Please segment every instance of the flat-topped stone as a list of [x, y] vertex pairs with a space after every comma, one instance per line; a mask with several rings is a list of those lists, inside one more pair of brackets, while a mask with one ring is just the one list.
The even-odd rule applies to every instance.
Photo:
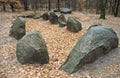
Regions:
[[60, 12], [66, 14], [71, 14], [72, 13], [72, 9], [66, 8], [60, 8]]

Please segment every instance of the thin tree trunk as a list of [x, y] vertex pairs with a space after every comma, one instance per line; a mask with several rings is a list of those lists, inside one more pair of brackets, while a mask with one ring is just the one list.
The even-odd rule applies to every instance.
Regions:
[[97, 0], [96, 3], [96, 14], [100, 14], [100, 11], [99, 0]]
[[100, 19], [105, 19], [105, 9], [101, 9]]
[[51, 0], [49, 0], [48, 3], [49, 10], [48, 8], [49, 12], [51, 9]]
[[5, 3], [3, 3], [3, 11], [6, 11]]
[[33, 11], [36, 16], [37, 11], [36, 13], [35, 1], [34, 0], [30, 0], [30, 1], [32, 8]]
[[60, 0], [58, 0], [58, 9], [60, 12]]
[[77, 0], [72, 0], [72, 4], [71, 2], [72, 6], [72, 8], [75, 12], [76, 8]]
[[105, 19], [105, 12], [106, 4], [106, 0], [100, 0], [100, 8], [101, 12], [100, 15], [100, 19]]
[[23, 0], [24, 8], [25, 11], [29, 10], [28, 9], [28, 4], [27, 0]]
[[10, 6], [13, 13], [15, 11], [14, 8], [13, 4], [11, 3], [10, 2]]
[[35, 0], [35, 4], [34, 2], [36, 10], [38, 10], [38, 3], [39, 5], [38, 0]]
[[120, 2], [120, 0], [119, 0], [116, 2], [116, 4], [117, 2], [115, 11], [114, 16], [117, 17], [118, 13], [119, 6]]

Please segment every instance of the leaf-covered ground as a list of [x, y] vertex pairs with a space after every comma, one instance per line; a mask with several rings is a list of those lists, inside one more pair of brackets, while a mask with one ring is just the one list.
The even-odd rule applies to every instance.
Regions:
[[[49, 64], [48, 64], [42, 66], [38, 65], [31, 64], [33, 65], [21, 65], [17, 60], [15, 55], [16, 47], [16, 43], [17, 41], [9, 36], [9, 31], [12, 24], [12, 21], [20, 14], [25, 14], [24, 12], [22, 13], [0, 13], [0, 78], [119, 78], [120, 76], [120, 49], [117, 49], [107, 55], [100, 58], [98, 60], [91, 64], [83, 66], [78, 72], [73, 74], [69, 74], [61, 70], [59, 70], [59, 68], [64, 61], [66, 60], [67, 56], [72, 48], [76, 43], [82, 36], [86, 31], [90, 25], [97, 22], [101, 23], [104, 25], [112, 27], [117, 33], [120, 40], [120, 18], [116, 18], [112, 16], [107, 16], [107, 19], [105, 20], [99, 19], [99, 15], [91, 14], [85, 14], [77, 12], [72, 12], [74, 13], [65, 15], [67, 19], [68, 16], [76, 16], [82, 24], [83, 28], [83, 30], [77, 33], [72, 33], [65, 29], [67, 28], [62, 28], [57, 25], [50, 24], [50, 22], [49, 21], [45, 21], [41, 18], [42, 19], [33, 20], [35, 19], [26, 19], [26, 28], [27, 32], [30, 32], [36, 30], [40, 31], [47, 44], [50, 60]], [[119, 46], [120, 48], [120, 43]]]

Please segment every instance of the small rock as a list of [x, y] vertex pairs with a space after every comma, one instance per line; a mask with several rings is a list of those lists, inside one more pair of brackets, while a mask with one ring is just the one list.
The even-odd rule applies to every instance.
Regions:
[[17, 17], [28, 18], [34, 18], [35, 14], [30, 14], [28, 15], [21, 15]]
[[35, 15], [33, 18], [35, 19], [39, 19], [41, 17], [39, 15]]
[[24, 15], [21, 15], [19, 16], [18, 17], [26, 18], [26, 16]]
[[31, 15], [26, 15], [26, 18], [32, 18], [36, 15], [33, 14], [29, 14]]

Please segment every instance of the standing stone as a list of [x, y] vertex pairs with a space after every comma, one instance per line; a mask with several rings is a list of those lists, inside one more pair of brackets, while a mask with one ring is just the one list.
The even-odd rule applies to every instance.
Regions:
[[12, 37], [13, 37], [18, 40], [22, 38], [26, 33], [25, 26], [25, 19], [21, 17], [18, 17], [14, 22], [13, 20], [13, 25], [12, 25], [9, 33], [11, 34], [8, 34]]
[[49, 12], [50, 16], [49, 17], [49, 21], [53, 24], [57, 24], [58, 22], [58, 16], [53, 12]]
[[62, 65], [60, 69], [61, 69], [67, 72], [72, 73], [77, 72], [75, 71], [79, 70], [80, 67], [88, 63], [94, 62], [97, 58], [108, 53], [109, 52], [113, 49], [118, 47], [118, 38], [116, 34], [113, 30], [114, 29], [105, 26], [95, 25], [93, 26], [91, 26], [88, 30], [86, 34], [81, 38], [73, 48], [70, 53], [67, 59], [63, 65]]
[[49, 20], [49, 13], [47, 12], [45, 12], [42, 16], [44, 20]]
[[45, 64], [49, 62], [49, 57], [46, 44], [40, 33], [37, 31], [33, 31], [35, 32], [31, 32], [26, 35], [21, 39], [17, 42], [17, 46], [16, 55], [19, 62], [23, 64], [27, 64], [25, 63], [31, 64], [36, 63]]
[[64, 15], [62, 14], [61, 14], [58, 19], [59, 25], [61, 27], [65, 27], [66, 23], [66, 19]]
[[76, 17], [68, 17], [67, 24], [67, 29], [72, 32], [80, 32], [78, 31], [82, 30], [82, 26], [80, 22], [78, 21]]

